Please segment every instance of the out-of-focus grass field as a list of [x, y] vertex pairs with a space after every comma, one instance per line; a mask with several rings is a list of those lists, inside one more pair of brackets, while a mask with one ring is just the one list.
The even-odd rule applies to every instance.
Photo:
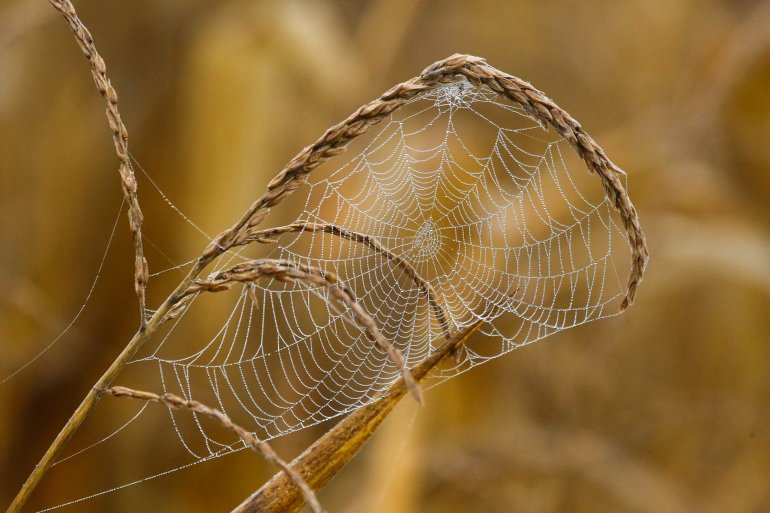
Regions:
[[[454, 51], [480, 55], [499, 68], [532, 82], [572, 114], [629, 174], [630, 191], [648, 238], [652, 260], [635, 304], [625, 315], [565, 331], [429, 390], [423, 410], [406, 400], [359, 456], [319, 497], [330, 512], [581, 512], [762, 513], [770, 508], [770, 2], [724, 0], [544, 1], [245, 1], [91, 0], [76, 3], [105, 60], [118, 93], [132, 153], [175, 203], [209, 234], [228, 227], [290, 157], [361, 104]], [[71, 320], [88, 291], [121, 201], [116, 162], [101, 100], [68, 27], [45, 1], [5, 0], [0, 11], [0, 376], [29, 360]], [[84, 393], [137, 327], [130, 238], [123, 215], [99, 285], [81, 320], [63, 340], [26, 371], [0, 387], [0, 506], [6, 505]], [[273, 473], [256, 455], [244, 452], [61, 510], [66, 511], [228, 511]], [[156, 431], [171, 428], [161, 414], [157, 424], [144, 421], [137, 436], [111, 440], [98, 455], [84, 454], [75, 471], [52, 473], [32, 500], [37, 509], [147, 474], [162, 456], [181, 449], [151, 443]], [[146, 246], [152, 271], [198, 254], [207, 242], [176, 215], [140, 173], [140, 193], [147, 237], [167, 254]], [[286, 458], [297, 454], [329, 425], [287, 436], [274, 444]], [[150, 283], [151, 304], [157, 303], [177, 278], [171, 272]], [[72, 447], [81, 447], [105, 430], [87, 424]]]

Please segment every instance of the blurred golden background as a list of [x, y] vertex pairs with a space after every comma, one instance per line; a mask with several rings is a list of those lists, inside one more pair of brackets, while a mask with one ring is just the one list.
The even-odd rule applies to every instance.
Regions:
[[[236, 219], [286, 161], [333, 123], [434, 61], [459, 51], [485, 57], [492, 65], [532, 82], [578, 120], [629, 175], [630, 191], [649, 241], [651, 262], [634, 306], [624, 315], [566, 331], [451, 380], [428, 392], [424, 409], [405, 401], [355, 460], [319, 496], [329, 512], [642, 512], [757, 513], [770, 511], [770, 9], [770, 2], [728, 0], [538, 1], [228, 1], [77, 1], [78, 13], [91, 30], [117, 92], [133, 155], [180, 209], [208, 233], [217, 233]], [[0, 377], [28, 362], [70, 322], [88, 293], [121, 202], [117, 166], [102, 103], [67, 25], [46, 1], [6, 0], [0, 7], [0, 253]], [[79, 321], [50, 351], [0, 388], [0, 507], [7, 504], [76, 405], [137, 327], [130, 238], [123, 213], [98, 286]], [[254, 454], [243, 452], [65, 508], [61, 511], [228, 511], [274, 472]], [[32, 499], [31, 512], [145, 475], [180, 448], [153, 443], [160, 416], [142, 420], [137, 437], [119, 437], [82, 456], [74, 472], [52, 472]], [[138, 174], [151, 272], [194, 257], [207, 242], [171, 210], [143, 174]], [[274, 445], [285, 458], [294, 457], [330, 424], [280, 438]], [[150, 282], [150, 305], [161, 301], [176, 280], [169, 272]], [[108, 433], [95, 419], [72, 441], [74, 450]], [[118, 415], [120, 405], [99, 405], [104, 416]]]

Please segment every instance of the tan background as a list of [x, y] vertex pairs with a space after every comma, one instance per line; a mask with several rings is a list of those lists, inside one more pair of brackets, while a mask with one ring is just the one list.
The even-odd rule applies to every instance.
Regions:
[[[294, 153], [356, 107], [438, 59], [458, 51], [480, 55], [499, 68], [531, 81], [577, 118], [629, 174], [631, 193], [649, 240], [652, 259], [636, 305], [624, 315], [568, 331], [472, 371], [428, 392], [424, 410], [406, 401], [362, 453], [319, 497], [331, 512], [770, 512], [770, 29], [770, 2], [714, 0], [555, 1], [421, 2], [236, 1], [102, 0], [76, 3], [109, 67], [135, 156], [181, 209], [211, 234], [231, 223]], [[69, 322], [86, 296], [121, 201], [116, 163], [100, 99], [68, 28], [45, 1], [4, 1], [0, 8], [0, 376], [4, 376], [31, 358]], [[131, 285], [131, 248], [123, 215], [101, 281], [88, 308], [70, 333], [39, 361], [0, 388], [0, 507], [6, 504], [81, 397], [135, 329], [136, 315]], [[256, 455], [242, 453], [67, 508], [62, 511], [228, 511], [272, 473]], [[155, 442], [155, 432], [169, 427], [150, 415], [135, 438], [120, 438], [82, 456], [72, 471], [52, 473], [34, 497], [32, 511], [147, 474], [165, 458], [173, 462], [180, 447]], [[139, 180], [147, 234], [174, 262], [192, 257], [206, 242], [168, 209], [143, 176]], [[296, 454], [322, 431], [322, 427], [280, 439], [275, 445], [286, 457]], [[72, 445], [80, 448], [106, 431], [94, 420]], [[151, 304], [157, 303], [174, 280], [162, 278], [151, 283]], [[168, 266], [164, 257], [148, 246], [151, 270]], [[102, 415], [121, 414], [115, 405], [105, 405]]]

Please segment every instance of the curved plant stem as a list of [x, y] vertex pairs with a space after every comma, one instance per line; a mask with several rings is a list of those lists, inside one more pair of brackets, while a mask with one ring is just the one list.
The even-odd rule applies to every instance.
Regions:
[[275, 242], [275, 238], [287, 233], [316, 232], [322, 232], [332, 234], [341, 238], [361, 243], [381, 254], [386, 258], [396, 264], [415, 284], [421, 288], [433, 311], [438, 323], [446, 337], [451, 336], [449, 317], [439, 303], [433, 286], [419, 274], [411, 263], [382, 245], [372, 236], [352, 231], [330, 223], [315, 223], [304, 221], [299, 221], [288, 225], [259, 231], [251, 234], [250, 239], [263, 244]]
[[181, 409], [200, 414], [216, 421], [223, 427], [233, 432], [250, 448], [261, 455], [270, 463], [282, 470], [300, 492], [305, 501], [314, 513], [325, 513], [313, 491], [300, 475], [295, 471], [281, 458], [277, 454], [269, 444], [258, 439], [250, 432], [232, 421], [226, 414], [221, 411], [194, 400], [187, 400], [173, 394], [168, 393], [161, 395], [150, 392], [136, 390], [125, 387], [115, 386], [100, 391], [101, 393], [115, 397], [122, 397], [160, 403], [175, 409]]

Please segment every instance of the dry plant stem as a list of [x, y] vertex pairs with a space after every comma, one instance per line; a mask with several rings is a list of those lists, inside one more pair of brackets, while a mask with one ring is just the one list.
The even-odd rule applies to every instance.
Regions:
[[422, 404], [422, 392], [405, 365], [401, 352], [392, 345], [381, 333], [375, 321], [358, 303], [350, 290], [342, 285], [334, 274], [312, 267], [285, 260], [261, 259], [241, 263], [226, 271], [218, 273], [213, 279], [204, 281], [198, 280], [187, 289], [185, 295], [206, 291], [215, 292], [226, 290], [238, 283], [252, 283], [260, 278], [267, 277], [289, 283], [301, 281], [310, 286], [325, 287], [332, 297], [351, 311], [355, 321], [359, 323], [398, 369], [415, 400]]
[[211, 418], [240, 438], [250, 448], [264, 457], [268, 462], [281, 469], [287, 477], [295, 486], [314, 513], [325, 513], [313, 491], [301, 476], [282, 459], [277, 454], [268, 443], [260, 441], [250, 432], [233, 422], [225, 413], [194, 400], [187, 400], [175, 395], [168, 393], [161, 395], [150, 392], [136, 390], [125, 387], [116, 386], [99, 391], [103, 393], [115, 397], [122, 397], [154, 402], [166, 405], [170, 408], [186, 410]]
[[157, 329], [168, 312], [179, 300], [184, 292], [195, 277], [199, 275], [208, 262], [200, 259], [189, 272], [187, 276], [177, 288], [158, 309], [145, 326], [140, 328], [116, 359], [94, 385], [74, 412], [32, 472], [9, 507], [6, 513], [16, 513], [20, 511], [39, 482], [47, 471], [53, 464], [60, 453], [96, 404], [99, 398], [99, 391], [109, 386], [128, 363], [144, 343]]
[[[404, 381], [400, 379], [395, 383], [377, 400], [354, 411], [318, 440], [291, 463], [292, 468], [315, 490], [320, 490], [354, 457], [364, 444], [403, 397], [407, 390]], [[283, 474], [277, 474], [231, 513], [287, 513], [299, 511], [303, 504], [303, 497], [295, 489], [292, 482]], [[437, 365], [448, 357], [476, 331], [483, 322], [480, 321], [461, 330], [450, 338], [444, 339], [432, 353], [412, 369], [411, 373], [415, 381], [419, 382]]]
[[[54, 460], [97, 402], [96, 389], [106, 388], [184, 296], [187, 289], [212, 260], [230, 248], [247, 243], [258, 230], [258, 226], [266, 217], [270, 209], [299, 187], [314, 169], [330, 158], [343, 152], [348, 144], [412, 98], [443, 83], [453, 82], [464, 78], [476, 85], [484, 85], [521, 106], [540, 122], [551, 126], [573, 146], [591, 171], [597, 174], [610, 200], [621, 215], [632, 251], [632, 267], [628, 281], [628, 291], [620, 306], [625, 309], [633, 300], [648, 260], [647, 247], [636, 211], [618, 176], [617, 169], [598, 145], [582, 128], [579, 123], [529, 83], [493, 68], [480, 58], [467, 55], [455, 54], [426, 68], [421, 75], [391, 88], [379, 98], [359, 108], [345, 120], [331, 127], [314, 144], [302, 149], [269, 184], [267, 189], [232, 227], [220, 234], [205, 250], [188, 275], [158, 309], [149, 321], [136, 334], [84, 399], [31, 474], [9, 508], [8, 513], [18, 512]], [[113, 108], [110, 121], [120, 121], [114, 102], [116, 96], [104, 74], [104, 63], [94, 51], [91, 37], [76, 15], [70, 2], [65, 0], [48, 0], [65, 15], [93, 67], [95, 80], [108, 101], [108, 111]], [[124, 182], [124, 191], [132, 194], [131, 207], [135, 205], [135, 181]], [[141, 218], [138, 207], [132, 211], [132, 226], [137, 226], [136, 239]], [[123, 138], [125, 129], [121, 122], [117, 127], [120, 142]], [[143, 270], [140, 276], [145, 276], [146, 266], [141, 256]], [[120, 167], [129, 177], [131, 168]]]
[[90, 65], [93, 78], [99, 92], [106, 101], [107, 105], [106, 114], [111, 130], [116, 153], [119, 160], [119, 171], [123, 193], [128, 205], [128, 215], [135, 253], [134, 286], [139, 302], [141, 324], [145, 325], [145, 291], [149, 275], [147, 262], [144, 256], [141, 227], [143, 216], [138, 201], [136, 179], [130, 163], [127, 144], [128, 133], [118, 110], [118, 96], [107, 75], [105, 62], [99, 54], [89, 31], [79, 18], [70, 0], [48, 0], [62, 14], [72, 30], [83, 53]]
[[275, 242], [274, 238], [286, 233], [307, 232], [323, 232], [332, 234], [342, 238], [361, 243], [381, 254], [401, 268], [414, 283], [421, 288], [432, 308], [437, 321], [447, 338], [451, 335], [448, 318], [444, 310], [437, 301], [435, 291], [430, 283], [422, 277], [410, 263], [395, 253], [382, 246], [375, 238], [368, 235], [359, 233], [328, 223], [315, 223], [300, 221], [289, 225], [255, 232], [250, 235], [253, 240], [260, 243], [271, 243]]

